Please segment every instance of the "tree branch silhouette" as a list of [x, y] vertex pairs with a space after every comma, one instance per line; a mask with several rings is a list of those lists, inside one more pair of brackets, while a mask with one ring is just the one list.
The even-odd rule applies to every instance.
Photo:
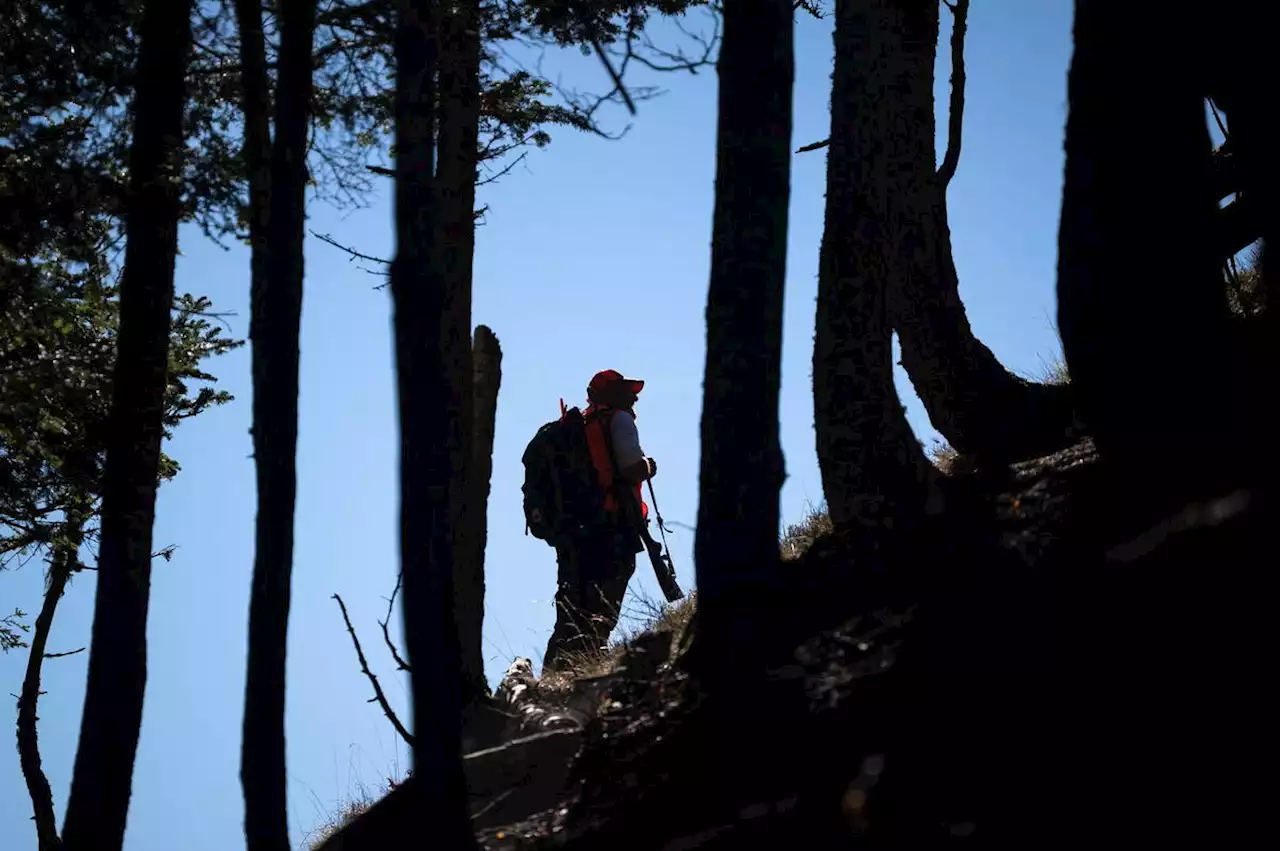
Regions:
[[406, 729], [389, 703], [376, 675], [371, 671], [356, 632], [350, 620], [348, 612], [340, 595], [335, 593], [332, 598], [336, 600], [340, 608], [343, 619], [356, 651], [361, 670], [370, 682], [376, 695], [367, 702], [377, 702], [392, 725], [405, 742], [412, 747], [414, 743], [414, 737]]
[[389, 623], [393, 611], [396, 598], [401, 588], [402, 577], [398, 575], [396, 584], [392, 594], [388, 601], [387, 614], [385, 618], [379, 622], [385, 643], [398, 666], [398, 670], [411, 671], [410, 665], [403, 659], [389, 634]]

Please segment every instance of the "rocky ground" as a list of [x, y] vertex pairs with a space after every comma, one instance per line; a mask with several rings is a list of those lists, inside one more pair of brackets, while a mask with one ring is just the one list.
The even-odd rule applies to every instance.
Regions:
[[[503, 711], [487, 734], [495, 744], [466, 757], [475, 823], [484, 849], [605, 848], [659, 849], [767, 847], [783, 843], [825, 848], [1076, 847], [1105, 838], [1149, 842], [1165, 838], [1223, 840], [1253, 824], [1237, 806], [1252, 793], [1241, 772], [1272, 765], [1274, 701], [1256, 673], [1276, 644], [1263, 624], [1268, 505], [1259, 487], [1227, 493], [1158, 519], [1132, 509], [1087, 442], [991, 476], [958, 475], [951, 483], [953, 509], [885, 542], [845, 542], [828, 535], [787, 566], [808, 581], [755, 591], [741, 602], [768, 624], [767, 647], [745, 648], [736, 688], [713, 700], [698, 685], [697, 647], [674, 659], [671, 633], [641, 635], [612, 672], [548, 689], [534, 678], [527, 660], [517, 660], [496, 696]], [[322, 846], [328, 850], [386, 847], [409, 816], [395, 809], [397, 790]]]

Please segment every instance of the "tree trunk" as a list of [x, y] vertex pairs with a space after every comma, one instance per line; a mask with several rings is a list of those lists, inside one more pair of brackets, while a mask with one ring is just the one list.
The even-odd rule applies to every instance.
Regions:
[[190, 0], [147, 0], [143, 11], [133, 121], [125, 262], [119, 293], [120, 311], [117, 358], [114, 372], [110, 434], [105, 465], [95, 609], [81, 728], [64, 826], [64, 848], [116, 851], [123, 846], [146, 683], [146, 627], [155, 503], [163, 428], [178, 222], [181, 214], [181, 172], [184, 150], [185, 73], [191, 47]]
[[[937, 249], [934, 264], [918, 268], [890, 290], [891, 309], [902, 350], [902, 363], [933, 424], [957, 451], [975, 456], [983, 462], [999, 464], [1047, 453], [1071, 442], [1074, 419], [1069, 386], [1036, 384], [1012, 375], [972, 332], [960, 295], [947, 214], [946, 187], [958, 159], [963, 103], [963, 8], [957, 7], [957, 38], [953, 38], [952, 117], [947, 155], [927, 191], [920, 215], [932, 216]], [[928, 141], [929, 156], [914, 165], [933, 179], [936, 158], [933, 84], [939, 28], [937, 3], [907, 16], [913, 31], [902, 34], [908, 64], [900, 70], [916, 104], [912, 118], [922, 125], [915, 132]], [[903, 10], [914, 9], [913, 0], [901, 0]]]
[[[1143, 35], [1150, 22], [1138, 11], [1094, 0], [1076, 0], [1075, 48], [1068, 79], [1069, 110], [1066, 128], [1066, 167], [1059, 240], [1058, 321], [1078, 401], [1103, 457], [1129, 468], [1134, 480], [1162, 498], [1175, 499], [1229, 476], [1240, 459], [1231, 457], [1244, 441], [1237, 440], [1229, 316], [1212, 226], [1216, 206], [1210, 183], [1211, 154], [1204, 114], [1204, 89], [1197, 65], [1181, 54], [1195, 39], [1184, 18], [1166, 40]], [[1137, 223], [1176, 251], [1133, 251]]]
[[[312, 101], [312, 61], [316, 0], [283, 0], [280, 9], [280, 55], [268, 189], [250, 184], [253, 202], [270, 201], [266, 211], [255, 209], [253, 217], [266, 242], [254, 244], [251, 265], [253, 408], [253, 431], [258, 507], [255, 525], [255, 554], [249, 617], [248, 655], [240, 773], [245, 797], [245, 830], [249, 849], [289, 851], [288, 833], [285, 716], [287, 632], [294, 547], [300, 327], [304, 271], [303, 249], [304, 237], [307, 137]], [[262, 79], [246, 82], [246, 150], [262, 150], [261, 104], [265, 101]]]
[[[1243, 190], [1231, 207], [1245, 197], [1251, 201], [1256, 213], [1244, 235], [1263, 238], [1261, 267], [1265, 304], [1263, 339], [1267, 341], [1263, 356], [1268, 362], [1258, 370], [1266, 382], [1280, 367], [1280, 260], [1280, 175], [1273, 153], [1279, 129], [1275, 91], [1280, 79], [1270, 49], [1275, 39], [1274, 12], [1270, 6], [1234, 0], [1218, 5], [1209, 25], [1215, 28], [1204, 40], [1211, 56], [1208, 94], [1226, 114], [1231, 138], [1222, 147], [1230, 147], [1231, 189]], [[1239, 237], [1226, 240], [1229, 248], [1238, 244]]]
[[270, 173], [271, 140], [270, 125], [271, 92], [267, 69], [266, 46], [262, 20], [263, 0], [236, 0], [235, 4], [241, 61], [242, 112], [245, 125], [243, 153], [249, 188], [249, 231], [251, 250], [251, 281], [261, 281], [267, 278], [266, 264], [269, 244], [268, 234], [271, 184]]
[[439, 5], [431, 0], [400, 0], [396, 48], [396, 252], [391, 269], [400, 430], [400, 531], [404, 624], [413, 695], [415, 806], [422, 835], [431, 835], [442, 848], [474, 848], [461, 755], [462, 665], [454, 606], [454, 578], [457, 508], [469, 437], [462, 430], [471, 375], [461, 367], [469, 361], [469, 334], [459, 335], [440, 241], [442, 213], [434, 174]]
[[696, 639], [710, 689], [731, 680], [730, 663], [744, 655], [731, 650], [738, 641], [768, 628], [735, 612], [732, 597], [776, 573], [778, 562], [779, 492], [785, 474], [778, 429], [783, 297], [786, 267], [794, 70], [794, 20], [791, 0], [750, 3], [732, 0], [724, 4], [722, 44], [717, 69], [719, 80], [716, 172], [710, 280], [706, 311], [707, 339], [701, 431], [700, 497], [695, 545], [699, 607]]
[[32, 802], [34, 822], [36, 826], [39, 851], [56, 851], [60, 846], [51, 788], [42, 767], [37, 727], [41, 677], [48, 639], [57, 607], [73, 572], [78, 568], [86, 512], [73, 510], [63, 528], [52, 551], [48, 581], [42, 607], [35, 621], [28, 661], [18, 703], [17, 726], [17, 745], [22, 773]]
[[[471, 338], [472, 284], [475, 236], [475, 205], [480, 107], [480, 10], [478, 0], [450, 4], [441, 21], [439, 92], [440, 113], [436, 178], [440, 196], [439, 244], [446, 281], [445, 290], [446, 337], [450, 351], [458, 353], [450, 360], [457, 373], [451, 378], [451, 385], [461, 389], [458, 443], [464, 444], [475, 435]], [[473, 488], [469, 485], [475, 453], [465, 452], [462, 470], [452, 483], [451, 509], [456, 513], [450, 524], [456, 533], [454, 570], [457, 597], [456, 604], [462, 639], [464, 704], [472, 705], [486, 693], [479, 640], [483, 587], [483, 547], [477, 548], [476, 536], [483, 525], [484, 503], [472, 502]], [[484, 486], [487, 498], [488, 479]]]
[[465, 556], [460, 557], [457, 578], [456, 601], [465, 685], [470, 688], [472, 700], [488, 692], [484, 671], [482, 646], [485, 582], [484, 560], [487, 543], [487, 505], [490, 493], [496, 423], [496, 410], [501, 380], [501, 348], [498, 340], [488, 327], [481, 325], [475, 329], [472, 360], [473, 366], [474, 419], [467, 497], [470, 526], [466, 540]]
[[927, 106], [918, 89], [925, 81], [912, 71], [913, 51], [925, 50], [918, 19], [936, 13], [935, 4], [918, 0], [841, 0], [836, 4], [835, 45], [825, 225], [820, 255], [817, 316], [813, 368], [817, 448], [824, 490], [833, 524], [840, 529], [887, 524], [905, 506], [924, 505], [922, 482], [932, 469], [911, 432], [893, 382], [889, 293], [904, 286], [905, 280], [933, 267], [938, 243], [927, 214], [932, 176], [932, 137], [901, 132], [899, 128], [921, 128]]

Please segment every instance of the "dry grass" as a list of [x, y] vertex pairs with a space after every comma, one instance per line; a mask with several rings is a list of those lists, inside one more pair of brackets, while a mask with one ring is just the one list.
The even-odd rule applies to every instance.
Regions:
[[1060, 358], [1055, 358], [1050, 361], [1042, 363], [1041, 374], [1034, 379], [1040, 383], [1053, 386], [1070, 384], [1071, 379], [1064, 360]]
[[802, 556], [817, 539], [831, 532], [832, 526], [830, 518], [824, 507], [806, 504], [806, 513], [802, 521], [787, 525], [780, 542], [781, 555], [784, 561], [792, 561]]
[[633, 594], [619, 619], [620, 629], [615, 633], [617, 637], [606, 646], [596, 650], [568, 651], [563, 657], [558, 670], [546, 673], [539, 681], [538, 690], [540, 698], [554, 701], [559, 694], [568, 694], [576, 680], [606, 675], [619, 667], [626, 649], [639, 635], [654, 632], [668, 632], [672, 636], [673, 648], [680, 645], [696, 607], [697, 591], [691, 591], [685, 598], [673, 604], [662, 602], [641, 593]]
[[304, 841], [305, 847], [311, 851], [316, 851], [332, 836], [360, 816], [394, 787], [393, 783], [389, 782], [376, 789], [372, 789], [361, 782], [350, 799], [344, 802], [336, 813], [330, 815], [327, 822], [312, 829]]
[[933, 445], [927, 452], [929, 459], [940, 472], [949, 475], [956, 471], [958, 465], [961, 461], [960, 453], [944, 441], [935, 440]]

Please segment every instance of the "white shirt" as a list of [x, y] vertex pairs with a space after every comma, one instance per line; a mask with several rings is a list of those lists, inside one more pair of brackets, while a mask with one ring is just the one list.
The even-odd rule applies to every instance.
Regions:
[[611, 419], [611, 437], [614, 459], [619, 470], [624, 470], [642, 461], [645, 457], [639, 441], [638, 432], [634, 417], [631, 413], [621, 410], [616, 410]]

